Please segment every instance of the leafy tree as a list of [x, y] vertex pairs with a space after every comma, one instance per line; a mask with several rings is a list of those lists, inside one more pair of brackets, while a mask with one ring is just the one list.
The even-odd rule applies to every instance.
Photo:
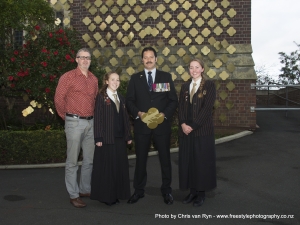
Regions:
[[280, 61], [283, 65], [283, 67], [281, 69], [282, 74], [279, 75], [279, 80], [284, 84], [299, 84], [300, 82], [300, 45], [296, 43], [295, 42], [296, 46], [297, 44], [298, 50], [294, 51], [289, 54], [287, 54], [283, 52], [279, 52], [280, 57]]
[[7, 78], [11, 93], [24, 95], [26, 93], [28, 98], [36, 101], [41, 104], [53, 109], [54, 107], [53, 98], [59, 77], [64, 73], [69, 70], [76, 68], [76, 61], [75, 63], [76, 52], [81, 46], [79, 40], [75, 38], [78, 34], [74, 30], [61, 28], [54, 25], [41, 27], [37, 25], [30, 30], [25, 37], [26, 43], [19, 49], [12, 49], [8, 51], [7, 57], [9, 60], [6, 65], [7, 71]]
[[[7, 71], [7, 80], [10, 92], [27, 98], [35, 101], [47, 107], [54, 109], [54, 103], [53, 103], [56, 86], [61, 75], [68, 71], [76, 68], [77, 66], [75, 59], [77, 51], [82, 47], [80, 41], [75, 37], [79, 36], [77, 31], [68, 28], [64, 28], [52, 25], [41, 27], [37, 24], [25, 37], [25, 44], [19, 49], [11, 49], [6, 56], [9, 60], [6, 65]], [[95, 59], [93, 57], [90, 70], [96, 75], [101, 82], [104, 71], [101, 67], [99, 67]]]
[[49, 3], [44, 0], [1, 0], [0, 5], [1, 9], [0, 18], [1, 23], [0, 24], [0, 39], [5, 43], [13, 43], [13, 36], [14, 30], [22, 31], [22, 30], [26, 31], [38, 23], [40, 24], [42, 23], [49, 24], [54, 22], [54, 12]]
[[[0, 3], [1, 12], [0, 15], [0, 53], [3, 53], [7, 48], [12, 46], [6, 44], [12, 44], [14, 41], [14, 31], [27, 31], [37, 24], [50, 24], [54, 23], [54, 12], [49, 3], [44, 0], [1, 0]], [[0, 63], [4, 63], [4, 61], [0, 59]]]
[[[0, 10], [1, 8], [0, 17], [0, 60], [0, 97], [3, 97], [6, 103], [6, 109], [8, 110], [8, 114], [12, 117], [12, 110], [15, 102], [15, 98], [8, 98], [8, 96], [12, 96], [12, 93], [7, 92], [7, 65], [10, 59], [5, 57], [7, 55], [7, 51], [9, 51], [13, 48], [15, 48], [14, 41], [15, 32], [28, 32], [34, 26], [37, 24], [53, 24], [55, 19], [54, 16], [54, 12], [49, 3], [44, 0], [0, 0]], [[2, 112], [5, 110], [1, 110], [1, 118], [5, 118]], [[0, 108], [4, 109], [3, 106]]]

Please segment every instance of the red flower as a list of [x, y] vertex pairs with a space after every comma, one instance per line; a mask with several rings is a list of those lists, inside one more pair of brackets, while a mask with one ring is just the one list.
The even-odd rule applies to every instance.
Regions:
[[13, 82], [11, 85], [11, 88], [14, 88], [15, 86], [15, 84]]
[[13, 81], [14, 79], [14, 77], [13, 76], [9, 76], [8, 79], [9, 81]]
[[24, 70], [24, 76], [27, 76], [29, 73], [29, 69], [27, 68], [25, 72]]
[[42, 74], [42, 77], [45, 78], [47, 76], [44, 74]]
[[48, 93], [50, 92], [50, 88], [45, 88], [45, 92]]
[[38, 25], [37, 25], [33, 28], [35, 28], [35, 30], [39, 31], [40, 30], [40, 26]]
[[14, 52], [14, 55], [18, 55], [19, 53], [16, 49]]
[[69, 61], [73, 63], [75, 60], [73, 58]]
[[26, 92], [29, 93], [32, 91], [30, 89], [26, 89]]
[[47, 49], [43, 48], [42, 51], [43, 53], [47, 53], [48, 52]]
[[68, 60], [72, 59], [70, 58], [72, 57], [68, 54], [64, 57]]
[[12, 56], [11, 61], [14, 62], [15, 60], [14, 56], [13, 58]]
[[49, 33], [49, 37], [52, 38], [53, 36], [53, 35], [50, 31]]
[[29, 69], [28, 68], [24, 71], [22, 68], [17, 74], [17, 76], [22, 77], [29, 75]]
[[25, 75], [23, 70], [22, 70], [18, 72], [17, 75], [17, 76], [22, 77], [26, 76]]
[[57, 50], [53, 52], [54, 55], [58, 55], [58, 51]]
[[47, 62], [41, 62], [41, 63], [43, 67], [47, 67]]
[[55, 32], [58, 34], [62, 34], [63, 33], [63, 29], [61, 28], [57, 31]]
[[54, 81], [54, 80], [56, 76], [54, 75], [50, 75], [50, 77], [49, 77], [51, 82]]

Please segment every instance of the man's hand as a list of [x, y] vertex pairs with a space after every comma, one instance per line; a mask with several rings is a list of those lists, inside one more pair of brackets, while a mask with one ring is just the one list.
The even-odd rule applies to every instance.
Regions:
[[138, 116], [140, 119], [145, 112], [140, 112], [139, 110], [138, 115]]

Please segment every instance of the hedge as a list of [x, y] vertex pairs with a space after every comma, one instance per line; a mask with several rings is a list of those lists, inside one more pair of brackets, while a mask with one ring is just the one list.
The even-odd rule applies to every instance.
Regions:
[[34, 131], [0, 131], [0, 165], [21, 164], [28, 164], [47, 163], [51, 163], [64, 162], [66, 157], [66, 141], [65, 134], [63, 130], [50, 130], [46, 131], [42, 130], [38, 130]]
[[[0, 130], [0, 165], [27, 164], [59, 163], [65, 162], [66, 156], [66, 151], [67, 147], [65, 134], [63, 130], [47, 130], [19, 131], [10, 131]], [[171, 147], [177, 147], [178, 137], [177, 139], [178, 126], [172, 128], [171, 143]], [[130, 154], [135, 154], [135, 147], [133, 142], [131, 145], [127, 145], [127, 152], [130, 156]], [[81, 153], [79, 156], [79, 160], [83, 159]], [[156, 149], [152, 148], [149, 150], [152, 151]]]

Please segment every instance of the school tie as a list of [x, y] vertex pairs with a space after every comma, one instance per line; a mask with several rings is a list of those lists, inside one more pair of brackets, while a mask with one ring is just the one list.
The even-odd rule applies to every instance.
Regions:
[[148, 81], [149, 91], [152, 91], [153, 80], [151, 75], [152, 73], [150, 70], [148, 73]]
[[193, 82], [193, 87], [191, 92], [190, 95], [190, 103], [192, 103], [193, 96], [195, 93], [196, 85], [198, 84], [194, 83]]
[[117, 98], [117, 94], [113, 94], [114, 98], [115, 102], [114, 100], [118, 113], [119, 111], [120, 104]]

